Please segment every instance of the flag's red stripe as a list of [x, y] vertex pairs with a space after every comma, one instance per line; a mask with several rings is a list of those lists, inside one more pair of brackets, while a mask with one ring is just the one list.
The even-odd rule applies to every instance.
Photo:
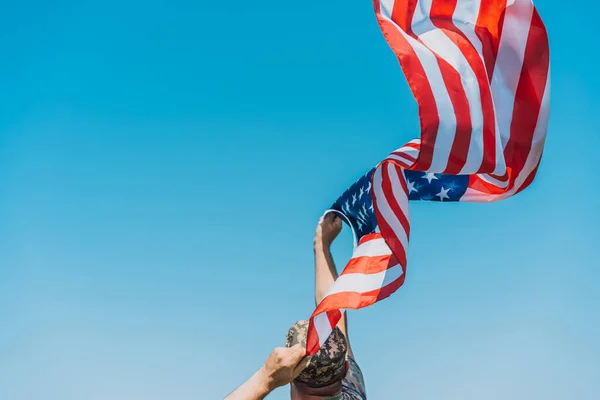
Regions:
[[510, 137], [504, 152], [506, 161], [511, 173], [511, 180], [507, 190], [511, 190], [524, 166], [532, 146], [532, 142], [547, 81], [549, 69], [549, 53], [547, 32], [536, 9], [534, 8], [524, 56], [523, 65], [516, 92], [511, 128]]
[[329, 321], [331, 330], [333, 330], [341, 318], [342, 315], [340, 310], [339, 309], [335, 309], [327, 312], [327, 317]]
[[[314, 324], [314, 317], [320, 313], [313, 313], [310, 320], [307, 338], [306, 353], [308, 355], [314, 355], [318, 351], [320, 347], [319, 340], [324, 341], [327, 339], [325, 338], [320, 338]], [[340, 309], [333, 309], [328, 311], [326, 316], [329, 323], [329, 327], [328, 332], [332, 332], [332, 331], [339, 321], [342, 315]]]
[[308, 355], [312, 355], [316, 353], [320, 347], [318, 333], [314, 324], [313, 319], [315, 314], [313, 312], [313, 317], [310, 318], [309, 328], [307, 333], [307, 337], [306, 352]]
[[[408, 236], [410, 229], [410, 224], [404, 210], [402, 210], [394, 195], [394, 191], [392, 189], [392, 178], [386, 167], [382, 170], [383, 174], [384, 184], [387, 180], [388, 185], [384, 186], [383, 190], [386, 195], [388, 202], [397, 216], [404, 229]], [[406, 198], [408, 198], [408, 188], [402, 171], [399, 167], [394, 166], [395, 171], [399, 179], [398, 180], [401, 186]]]
[[[408, 238], [409, 237], [410, 225], [406, 215], [399, 204], [395, 199], [391, 178], [388, 172], [387, 163], [383, 163], [381, 167], [382, 169], [382, 191], [393, 213], [398, 219]], [[394, 247], [390, 246], [390, 247], [402, 265], [406, 265], [406, 251], [398, 239], [399, 244]], [[405, 183], [401, 169], [394, 165], [397, 173], [400, 178], [399, 180], [405, 193], [409, 193]], [[386, 223], [384, 225], [391, 231], [391, 235], [396, 239], [396, 236], [391, 228], [385, 218], [381, 218], [381, 221]], [[382, 236], [387, 239], [391, 236], [385, 234]], [[378, 223], [380, 222], [378, 218]]]
[[444, 173], [458, 173], [465, 164], [469, 150], [472, 132], [471, 114], [467, 97], [462, 83], [460, 74], [448, 63], [440, 57], [436, 56], [445, 85], [453, 106], [456, 119], [456, 129], [453, 143]]
[[[479, 54], [476, 49], [463, 32], [454, 25], [452, 17], [456, 8], [457, 0], [433, 0], [431, 14], [432, 22], [445, 33], [448, 38], [458, 47], [476, 76], [479, 88], [481, 105], [481, 112], [483, 116], [483, 161], [479, 172], [493, 172], [495, 168], [495, 116], [490, 86], [488, 82], [485, 67]], [[451, 151], [448, 167], [444, 173], [453, 174], [458, 174], [464, 166], [470, 146], [472, 131], [464, 134], [458, 130]]]
[[[392, 155], [395, 155], [403, 158], [407, 160], [408, 161], [412, 162], [416, 161], [416, 158], [407, 154], [403, 152], [393, 152]], [[394, 160], [397, 161], [399, 160]]]
[[[465, 164], [467, 157], [471, 140], [472, 130], [471, 117], [468, 99], [462, 85], [460, 74], [448, 64], [449, 69], [453, 72], [450, 76], [447, 68], [442, 69], [442, 74], [447, 85], [451, 100], [453, 104], [457, 120], [457, 127], [447, 166], [444, 173], [455, 174], [459, 173]], [[466, 59], [468, 51], [464, 42], [466, 40], [462, 35], [458, 35], [456, 31], [458, 31], [452, 22], [452, 16], [456, 7], [456, 0], [433, 0], [430, 12], [430, 19], [434, 25], [445, 33], [447, 37], [453, 41], [461, 51]], [[456, 91], [453, 87], [448, 84], [452, 81], [460, 90]]]
[[407, 143], [402, 147], [410, 147], [419, 150], [420, 148], [420, 142], [415, 143], [411, 142]]
[[482, 0], [480, 4], [480, 9], [475, 28], [475, 32], [482, 43], [483, 55], [485, 63], [489, 82], [491, 82], [498, 52], [505, 13], [506, 0]]
[[363, 256], [351, 259], [343, 271], [342, 275], [355, 273], [366, 274], [373, 274], [382, 272], [398, 264], [398, 261], [394, 255], [385, 255], [383, 256]]
[[[410, 88], [419, 106], [420, 125], [422, 142], [419, 157], [413, 167], [418, 169], [427, 168], [431, 165], [435, 140], [439, 125], [439, 115], [431, 110], [437, 110], [436, 102], [430, 85], [423, 68], [414, 50], [395, 25], [381, 15], [379, 0], [374, 0], [375, 8], [378, 21], [384, 36], [390, 47], [397, 56]], [[400, 2], [395, 3], [392, 18], [404, 31], [408, 33], [416, 5], [416, 0], [409, 0], [406, 6], [401, 5]]]
[[402, 264], [403, 274], [399, 278], [382, 288], [379, 292], [375, 301], [379, 301], [388, 297], [395, 292], [398, 288], [402, 286], [405, 281], [406, 271], [406, 266]]
[[396, 157], [389, 156], [386, 160], [404, 169], [410, 169], [410, 168], [414, 163], [414, 161], [406, 161], [402, 158], [397, 158], [400, 157], [405, 157], [401, 155], [403, 154], [401, 153], [395, 153]]
[[362, 236], [362, 237], [359, 241], [359, 246], [373, 240], [381, 238], [381, 237], [380, 233], [372, 233]]
[[[471, 129], [471, 118], [468, 100], [461, 82], [460, 74], [446, 61], [435, 53], [432, 52], [436, 59], [455, 113], [456, 120], [455, 137], [455, 145], [452, 150], [449, 161], [452, 169], [465, 164], [470, 141]], [[415, 97], [419, 105], [421, 120], [421, 149], [418, 160], [410, 169], [426, 170], [431, 167], [439, 125], [439, 117], [436, 112], [432, 113], [431, 110], [438, 110], [423, 103], [421, 97], [415, 92]], [[392, 15], [393, 20], [409, 35], [420, 43], [424, 44], [412, 30], [412, 20], [417, 2], [412, 0], [407, 3], [399, 1], [394, 2], [394, 11]], [[423, 129], [429, 126], [423, 123], [423, 117], [435, 114], [437, 121], [434, 129]], [[403, 69], [408, 78], [416, 72]]]
[[516, 193], [520, 192], [529, 186], [533, 181], [538, 170], [541, 159], [541, 153], [540, 155], [540, 159], [537, 163], [535, 167], [530, 173], [527, 177], [526, 179], [521, 186], [517, 189]]
[[[380, 289], [362, 293], [354, 292], [342, 292], [328, 296], [322, 301], [314, 312], [310, 319], [307, 341], [306, 352], [309, 356], [316, 353], [320, 347], [319, 340], [323, 341], [327, 338], [319, 338], [313, 321], [315, 316], [327, 311], [327, 318], [331, 328], [335, 327], [341, 318], [341, 314], [340, 309], [357, 309], [366, 307], [388, 297], [401, 287], [405, 280], [405, 272], [399, 278]], [[404, 266], [402, 271], [406, 272]]]
[[502, 188], [497, 186], [492, 183], [487, 182], [482, 179], [476, 175], [471, 175], [468, 186], [473, 189], [482, 192], [492, 195], [498, 195], [504, 193], [506, 190], [506, 188]]
[[508, 180], [508, 174], [506, 171], [503, 175], [491, 174], [487, 174], [491, 177], [503, 182]]
[[[388, 222], [383, 216], [379, 209], [377, 194], [374, 190], [372, 193], [374, 207], [375, 207], [377, 222], [382, 234], [393, 253], [398, 259], [401, 265], [405, 268], [407, 259], [406, 255], [407, 249], [405, 249], [401, 242], [394, 232]], [[391, 183], [386, 169], [387, 161], [378, 167], [382, 169], [382, 192], [390, 206], [395, 205], [395, 208], [392, 208], [394, 214], [397, 217], [406, 233], [407, 237], [410, 237], [410, 226], [406, 215], [394, 198], [390, 196], [391, 192]], [[402, 189], [408, 194], [408, 190], [404, 181], [404, 176], [401, 170], [396, 167], [402, 185]]]
[[405, 274], [402, 274], [400, 277], [382, 288], [366, 292], [344, 292], [336, 293], [326, 297], [319, 305], [312, 315], [314, 316], [333, 310], [346, 309], [360, 309], [371, 305], [380, 300], [390, 296], [394, 292], [403, 284]]
[[[412, 22], [415, 10], [417, 6], [418, 0], [405, 0], [401, 1], [394, 1], [394, 8], [392, 14], [392, 19], [402, 30], [406, 32], [410, 32], [412, 28]], [[378, 3], [375, 10], [379, 11], [379, 5]]]

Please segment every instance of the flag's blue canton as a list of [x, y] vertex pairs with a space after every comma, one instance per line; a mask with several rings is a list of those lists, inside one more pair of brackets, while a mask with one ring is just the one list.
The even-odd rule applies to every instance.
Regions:
[[[374, 232], [377, 225], [371, 194], [371, 180], [375, 169], [372, 169], [347, 189], [334, 204], [332, 209], [342, 212], [347, 218], [357, 235], [357, 240], [367, 234]], [[404, 170], [408, 188], [410, 200], [439, 201], [459, 201], [467, 188], [469, 181], [469, 175], [453, 175], [426, 173], [420, 171]]]
[[419, 171], [408, 170], [404, 170], [404, 174], [406, 179], [410, 200], [441, 201], [459, 201], [466, 191], [469, 181], [469, 175], [452, 175], [431, 173], [427, 173]]
[[331, 208], [341, 212], [347, 217], [357, 235], [357, 240], [360, 240], [361, 237], [374, 231], [377, 225], [372, 199], [371, 192], [372, 187], [371, 183], [371, 179], [375, 169], [372, 169], [365, 175], [358, 180], [346, 190]]

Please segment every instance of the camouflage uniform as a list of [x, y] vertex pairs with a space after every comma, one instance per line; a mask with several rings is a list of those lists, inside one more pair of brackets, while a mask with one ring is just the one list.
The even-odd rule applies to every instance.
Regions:
[[[342, 380], [342, 392], [336, 396], [323, 398], [326, 400], [366, 400], [366, 395], [363, 375], [358, 365], [353, 358], [347, 355], [347, 341], [340, 329], [336, 327], [332, 333], [316, 354], [312, 356], [310, 364], [295, 380], [300, 383], [315, 388], [325, 387]], [[286, 340], [286, 346], [291, 347], [300, 342], [305, 347], [308, 328], [308, 321], [304, 320], [293, 325], [288, 332]]]

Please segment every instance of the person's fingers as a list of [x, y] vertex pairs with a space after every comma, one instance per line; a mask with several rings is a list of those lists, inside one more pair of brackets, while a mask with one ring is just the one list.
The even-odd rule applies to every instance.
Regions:
[[320, 217], [316, 227], [316, 234], [318, 234], [321, 229], [322, 231], [323, 221], [324, 221], [323, 217]]
[[329, 223], [335, 225], [339, 222], [338, 221], [339, 219], [341, 221], [340, 217], [336, 214], [338, 213], [331, 212], [327, 214], [328, 220]]
[[305, 355], [306, 353], [306, 349], [301, 344], [297, 344], [290, 348], [291, 352], [291, 356], [295, 363], [299, 362]]
[[293, 374], [294, 378], [295, 378], [310, 364], [311, 356], [307, 356], [302, 359], [301, 360], [295, 368]]

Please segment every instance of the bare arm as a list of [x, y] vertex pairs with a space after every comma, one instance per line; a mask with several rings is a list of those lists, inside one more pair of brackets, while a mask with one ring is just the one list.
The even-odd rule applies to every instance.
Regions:
[[[316, 232], [314, 242], [315, 266], [315, 301], [317, 305], [321, 302], [338, 277], [338, 274], [330, 250], [331, 244], [341, 230], [342, 226], [341, 218], [331, 213], [320, 219]], [[350, 346], [348, 334], [346, 313], [344, 312], [337, 326], [338, 326], [345, 336], [348, 343], [348, 354], [352, 356], [353, 354]]]
[[331, 253], [329, 244], [317, 243], [316, 241], [314, 246], [315, 268], [315, 302], [317, 306], [323, 299], [328, 291], [337, 279], [338, 275]]
[[268, 386], [266, 377], [265, 377], [262, 369], [255, 373], [252, 377], [228, 396], [224, 400], [263, 400], [271, 391]]
[[303, 369], [308, 365], [309, 357], [305, 357], [306, 349], [299, 345], [289, 348], [282, 347], [274, 349], [261, 368], [247, 381], [232, 393], [224, 399], [227, 400], [262, 400], [271, 392], [278, 387], [283, 386], [289, 383], [298, 376]]

